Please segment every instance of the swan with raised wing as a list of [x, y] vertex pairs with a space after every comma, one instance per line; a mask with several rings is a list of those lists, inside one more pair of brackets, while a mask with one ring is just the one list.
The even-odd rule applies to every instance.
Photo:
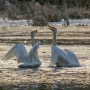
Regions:
[[79, 67], [80, 65], [76, 56], [73, 52], [67, 49], [61, 50], [63, 49], [61, 49], [56, 46], [56, 40], [57, 28], [52, 25], [48, 25], [49, 29], [51, 30], [53, 34], [52, 47], [51, 46], [52, 52], [52, 56], [51, 65], [55, 64], [56, 66], [61, 67], [70, 67], [74, 66], [75, 67]]
[[37, 31], [37, 30], [33, 31], [31, 33], [32, 47], [30, 51], [29, 50], [29, 54], [27, 51], [24, 45], [25, 44], [19, 43], [21, 44], [17, 44], [14, 46], [8, 51], [3, 59], [6, 60], [10, 59], [14, 57], [16, 57], [17, 60], [19, 65], [18, 66], [18, 67], [23, 68], [35, 68], [40, 66], [41, 64], [41, 63], [38, 56], [38, 50], [39, 46], [41, 43], [42, 42], [37, 42], [35, 45], [34, 36]]

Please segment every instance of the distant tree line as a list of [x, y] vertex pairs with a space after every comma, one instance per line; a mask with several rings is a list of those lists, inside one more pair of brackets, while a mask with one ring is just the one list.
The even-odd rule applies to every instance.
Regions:
[[[33, 1], [38, 2], [42, 5], [46, 3], [48, 3], [56, 5], [59, 7], [61, 7], [63, 2], [63, 0], [0, 0], [0, 6], [2, 6], [5, 1], [9, 1], [9, 2], [14, 4], [19, 3], [28, 2]], [[85, 8], [90, 9], [90, 0], [66, 0], [68, 7], [72, 6], [71, 7], [73, 6], [74, 8], [77, 4], [79, 7], [87, 7]]]
[[[59, 20], [64, 19], [66, 23], [66, 25], [70, 25], [69, 24], [68, 18], [90, 18], [90, 0], [0, 0], [0, 10], [1, 14], [8, 16], [8, 18], [13, 19], [27, 19], [28, 23], [30, 23], [28, 22], [32, 19], [34, 23], [34, 25], [45, 25], [48, 23], [46, 22], [55, 21], [61, 21]], [[7, 10], [3, 12], [5, 13], [4, 14], [2, 13], [3, 9], [4, 6], [6, 8], [3, 10]]]
[[[48, 3], [58, 5], [56, 6], [62, 5], [63, 0], [6, 0], [14, 3], [18, 2], [16, 1], [24, 2], [35, 1], [41, 3], [39, 4], [43, 4]], [[67, 5], [75, 6], [78, 2], [79, 6], [84, 7], [89, 7], [90, 9], [90, 0], [65, 0], [67, 1]]]

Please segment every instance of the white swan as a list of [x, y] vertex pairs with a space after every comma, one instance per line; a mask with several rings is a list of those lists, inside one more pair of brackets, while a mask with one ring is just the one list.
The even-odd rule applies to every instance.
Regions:
[[40, 66], [41, 64], [41, 63], [38, 56], [38, 50], [39, 46], [41, 43], [42, 42], [37, 42], [34, 46], [35, 41], [34, 40], [34, 36], [37, 31], [37, 30], [33, 31], [31, 33], [32, 46], [33, 46], [29, 52], [29, 54], [27, 51], [24, 45], [25, 44], [19, 43], [21, 44], [17, 44], [9, 50], [9, 51], [5, 56], [3, 59], [6, 60], [10, 59], [16, 56], [17, 60], [19, 64], [19, 66], [17, 67], [24, 68], [35, 68]]
[[51, 48], [52, 50], [52, 57], [51, 64], [54, 64], [59, 67], [66, 67], [73, 66], [77, 67], [80, 66], [80, 65], [76, 56], [73, 52], [67, 49], [62, 50], [56, 46], [56, 38], [57, 28], [51, 25], [48, 26], [49, 28], [53, 33], [53, 39], [52, 44], [53, 44]]

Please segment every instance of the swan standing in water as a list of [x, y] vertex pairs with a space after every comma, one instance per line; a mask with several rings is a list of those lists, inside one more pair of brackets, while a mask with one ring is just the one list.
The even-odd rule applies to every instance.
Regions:
[[29, 50], [29, 54], [27, 51], [24, 45], [25, 44], [19, 43], [21, 44], [17, 44], [9, 50], [9, 51], [5, 56], [3, 59], [6, 60], [10, 59], [16, 56], [17, 62], [18, 60], [19, 66], [17, 67], [24, 68], [35, 68], [40, 66], [41, 64], [41, 63], [38, 56], [38, 50], [39, 46], [41, 43], [42, 42], [37, 42], [35, 45], [34, 36], [37, 31], [37, 30], [33, 31], [31, 33], [32, 47], [30, 51]]
[[80, 65], [76, 56], [73, 52], [67, 49], [64, 49], [64, 51], [57, 47], [56, 44], [56, 40], [57, 28], [51, 25], [48, 26], [51, 31], [52, 31], [53, 35], [53, 39], [52, 44], [53, 44], [51, 48], [52, 50], [52, 57], [51, 64], [54, 64], [59, 67], [70, 67], [68, 66], [72, 67], [71, 66], [79, 67]]

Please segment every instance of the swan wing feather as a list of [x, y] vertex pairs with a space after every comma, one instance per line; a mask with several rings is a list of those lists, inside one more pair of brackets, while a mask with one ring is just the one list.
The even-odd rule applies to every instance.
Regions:
[[31, 58], [33, 56], [37, 57], [38, 55], [37, 54], [39, 53], [37, 53], [39, 46], [41, 43], [42, 42], [37, 42], [31, 49], [29, 52], [29, 57]]
[[67, 49], [64, 49], [64, 50], [68, 56], [68, 57], [70, 60], [70, 65], [80, 66], [78, 59], [75, 54], [71, 51]]
[[10, 49], [5, 55], [3, 58], [3, 60], [7, 60], [12, 58], [15, 57], [16, 45]]
[[52, 61], [53, 59], [52, 63], [53, 62], [59, 66], [68, 66], [68, 59], [64, 51], [55, 46], [53, 46], [51, 47], [52, 51]]
[[37, 42], [31, 49], [29, 52], [29, 57], [31, 61], [33, 66], [40, 66], [41, 64], [41, 63], [38, 56], [38, 50], [39, 46], [41, 43], [42, 42]]
[[[27, 61], [29, 59], [28, 56], [28, 55], [27, 51], [22, 43], [18, 44], [17, 44], [9, 50], [7, 54], [5, 55], [4, 60], [6, 60], [10, 59], [14, 57], [16, 57], [19, 63], [20, 62]], [[26, 60], [26, 59], [27, 59], [27, 60]]]

